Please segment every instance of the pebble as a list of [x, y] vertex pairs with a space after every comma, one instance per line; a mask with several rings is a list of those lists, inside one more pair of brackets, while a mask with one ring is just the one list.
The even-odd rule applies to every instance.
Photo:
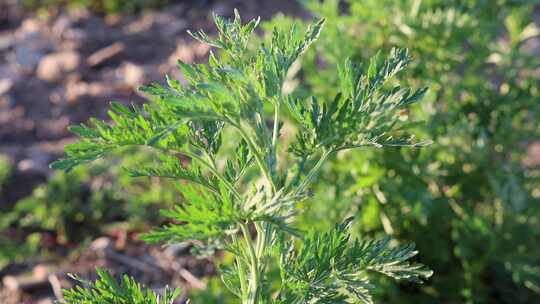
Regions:
[[0, 79], [0, 96], [7, 94], [13, 85], [13, 81], [9, 79]]
[[13, 53], [9, 55], [8, 60], [16, 64], [18, 69], [19, 69], [23, 72], [32, 72], [36, 65], [41, 59], [44, 53], [42, 48], [40, 44], [36, 42], [38, 38], [29, 38], [24, 41], [18, 44], [15, 48]]
[[112, 242], [110, 238], [106, 237], [100, 237], [96, 239], [90, 244], [90, 249], [96, 251], [100, 251], [105, 250], [112, 247]]
[[143, 67], [140, 66], [136, 64], [131, 63], [127, 62], [129, 63], [126, 63], [121, 67], [119, 72], [122, 74], [122, 78], [125, 84], [132, 87], [136, 87], [140, 85], [144, 82], [145, 74]]
[[37, 70], [37, 75], [39, 79], [50, 82], [54, 82], [60, 80], [67, 73], [74, 71], [79, 66], [80, 62], [80, 57], [78, 53], [71, 51], [67, 51], [65, 52], [61, 52], [49, 54], [43, 57], [39, 63]]

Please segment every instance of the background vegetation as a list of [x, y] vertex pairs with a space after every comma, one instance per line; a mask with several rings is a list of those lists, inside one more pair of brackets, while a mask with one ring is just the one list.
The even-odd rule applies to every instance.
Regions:
[[[338, 1], [304, 1], [313, 14], [327, 17], [329, 26], [321, 38], [323, 46], [303, 63], [299, 75], [299, 89], [306, 87], [331, 96], [335, 93], [336, 74], [325, 72], [320, 66], [332, 66], [344, 56], [362, 61], [380, 50], [384, 51], [396, 45], [411, 47], [415, 67], [401, 79], [411, 84], [427, 83], [430, 88], [426, 103], [421, 103], [418, 109], [402, 114], [422, 119], [426, 122], [417, 126], [421, 135], [434, 141], [430, 148], [417, 150], [401, 149], [338, 155], [341, 161], [321, 174], [318, 189], [312, 203], [318, 206], [303, 213], [303, 223], [307, 226], [322, 226], [346, 215], [359, 215], [358, 232], [365, 235], [388, 233], [399, 238], [415, 240], [425, 263], [434, 267], [435, 276], [422, 291], [405, 289], [390, 285], [381, 289], [381, 297], [391, 303], [397, 302], [448, 303], [465, 301], [471, 303], [532, 303], [540, 290], [540, 252], [538, 226], [539, 216], [539, 170], [525, 162], [529, 145], [539, 138], [540, 130], [536, 121], [540, 114], [539, 73], [540, 57], [526, 45], [539, 31], [532, 22], [533, 2], [517, 1], [348, 1], [349, 6], [344, 10]], [[287, 24], [294, 21], [281, 15], [270, 24]]]
[[56, 9], [65, 8], [74, 10], [79, 9], [87, 9], [99, 14], [133, 13], [134, 13], [143, 9], [154, 9], [162, 7], [166, 4], [174, 1], [167, 0], [153, 0], [149, 1], [143, 0], [130, 0], [126, 1], [118, 0], [20, 0], [22, 6], [30, 10], [37, 10], [45, 12], [52, 8]]

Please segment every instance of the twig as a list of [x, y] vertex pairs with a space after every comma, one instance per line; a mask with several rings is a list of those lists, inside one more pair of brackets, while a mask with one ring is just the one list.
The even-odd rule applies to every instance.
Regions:
[[[163, 269], [158, 265], [146, 260], [140, 261], [116, 252], [109, 248], [105, 248], [105, 254], [109, 257], [132, 268], [134, 268], [144, 272], [148, 272], [151, 270], [148, 268], [159, 269]], [[206, 284], [186, 269], [182, 267], [178, 262], [173, 262], [172, 268], [185, 280], [193, 287], [199, 289], [206, 289]]]
[[193, 287], [197, 289], [206, 289], [206, 283], [202, 281], [194, 275], [189, 271], [181, 266], [178, 262], [173, 262], [172, 264], [172, 268], [185, 280]]
[[101, 49], [95, 52], [87, 58], [87, 64], [91, 67], [97, 66], [98, 65], [108, 59], [118, 54], [124, 50], [125, 48], [125, 44], [121, 42], [116, 42], [111, 45]]
[[58, 278], [55, 274], [49, 274], [48, 276], [48, 280], [50, 284], [56, 299], [62, 301], [63, 299], [62, 287], [60, 282]]
[[105, 251], [106, 256], [107, 256], [116, 261], [123, 264], [135, 269], [145, 272], [149, 272], [153, 269], [160, 269], [160, 267], [154, 264], [149, 263], [147, 262], [143, 262], [133, 258], [127, 256], [116, 252], [113, 250], [107, 248]]
[[47, 280], [46, 278], [42, 278], [33, 276], [14, 276], [8, 275], [3, 278], [2, 283], [8, 290], [13, 291], [26, 291], [32, 289], [40, 288], [46, 286]]

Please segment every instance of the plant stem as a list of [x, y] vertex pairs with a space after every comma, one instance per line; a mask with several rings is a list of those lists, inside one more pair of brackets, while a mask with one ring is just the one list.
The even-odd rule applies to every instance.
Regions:
[[253, 242], [249, 232], [248, 225], [245, 223], [240, 224], [240, 225], [247, 247], [250, 263], [250, 275], [248, 297], [243, 302], [247, 304], [258, 304], [259, 294], [260, 282], [258, 257], [253, 246]]
[[276, 101], [275, 106], [274, 120], [273, 133], [272, 140], [272, 144], [274, 147], [274, 151], [278, 150], [276, 149], [277, 141], [279, 133], [279, 120], [280, 102], [278, 101]]
[[[270, 157], [272, 158], [270, 172], [273, 175], [275, 175], [277, 170], [278, 164], [278, 149], [277, 144], [278, 146], [279, 128], [279, 119], [280, 103], [277, 99], [275, 102], [274, 116], [273, 127], [271, 147], [271, 153]], [[277, 190], [274, 184], [271, 190], [271, 194], [274, 195]]]
[[251, 138], [245, 131], [242, 127], [236, 124], [235, 126], [239, 131], [241, 135], [248, 145], [248, 146], [253, 154], [261, 172], [267, 181], [268, 184], [273, 193], [275, 193], [276, 189], [275, 185], [267, 167], [262, 157], [256, 147]]
[[328, 158], [331, 155], [332, 151], [324, 151], [321, 157], [317, 162], [313, 168], [309, 171], [305, 178], [300, 185], [299, 185], [294, 193], [294, 195], [298, 195], [302, 193], [309, 184], [314, 177], [318, 172], [324, 163]]
[[264, 224], [260, 225], [262, 224], [259, 222], [255, 222], [255, 227], [257, 231], [257, 236], [256, 253], [257, 257], [261, 258], [264, 254], [264, 250], [266, 246], [267, 239], [267, 235], [270, 227]]
[[[246, 277], [246, 271], [241, 257], [237, 255], [236, 260], [236, 262], [238, 270], [238, 274], [239, 278], [240, 286], [242, 297], [248, 297], [248, 289], [246, 285], [247, 280]], [[233, 234], [232, 239], [234, 244], [238, 247], [242, 246], [241, 245], [236, 234]]]
[[209, 163], [201, 157], [198, 155], [194, 153], [186, 151], [180, 151], [179, 153], [183, 154], [193, 159], [195, 159], [204, 166], [211, 171], [213, 175], [217, 177], [220, 181], [222, 181], [229, 191], [239, 200], [241, 200], [241, 196], [240, 195], [236, 189], [217, 169], [214, 164]]

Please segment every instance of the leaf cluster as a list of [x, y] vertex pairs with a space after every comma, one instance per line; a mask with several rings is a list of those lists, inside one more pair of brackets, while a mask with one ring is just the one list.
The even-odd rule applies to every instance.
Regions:
[[379, 240], [363, 240], [353, 239], [348, 232], [352, 218], [328, 232], [320, 234], [314, 231], [305, 237], [300, 248], [296, 249], [292, 245], [281, 250], [281, 275], [283, 284], [278, 303], [351, 303], [348, 301], [360, 301], [364, 303], [373, 303], [369, 290], [374, 288], [369, 279], [368, 272], [374, 272], [379, 273], [398, 280], [405, 280], [420, 283], [432, 275], [432, 271], [421, 264], [411, 263], [407, 261], [417, 254], [413, 244], [395, 247], [390, 246], [390, 237]]
[[143, 286], [125, 274], [119, 282], [108, 272], [102, 269], [97, 269], [98, 279], [94, 282], [87, 282], [75, 277], [74, 278], [86, 286], [84, 287], [78, 286], [72, 289], [64, 290], [64, 303], [69, 304], [173, 304], [175, 300], [180, 294], [181, 290], [165, 288], [163, 294], [161, 295]]
[[415, 143], [411, 137], [400, 138], [391, 133], [407, 127], [401, 124], [400, 116], [404, 115], [405, 107], [421, 99], [428, 89], [424, 88], [412, 92], [410, 88], [402, 88], [398, 85], [387, 89], [384, 87], [393, 76], [405, 69], [411, 60], [406, 49], [393, 49], [389, 57], [385, 59], [379, 54], [371, 58], [366, 71], [360, 66], [354, 64], [348, 59], [339, 69], [339, 79], [340, 93], [332, 100], [328, 102], [319, 102], [316, 97], [312, 97], [308, 107], [300, 99], [288, 98], [288, 105], [294, 118], [301, 127], [301, 131], [297, 135], [297, 144], [291, 148], [292, 152], [301, 156], [309, 155], [318, 149], [329, 151], [337, 151], [366, 146], [419, 146], [426, 143]]
[[[535, 1], [455, 1], [433, 0], [426, 1], [358, 0], [302, 0], [313, 15], [327, 18], [327, 25], [317, 44], [317, 52], [309, 52], [303, 57], [300, 83], [296, 89], [306, 94], [318, 93], [317, 97], [330, 99], [342, 91], [340, 78], [332, 68], [321, 68], [321, 61], [332, 67], [346, 57], [363, 62], [381, 50], [389, 51], [396, 46], [408, 46], [413, 57], [422, 59], [410, 63], [407, 69], [393, 78], [401, 84], [429, 84], [430, 89], [423, 102], [402, 112], [403, 116], [415, 117], [427, 122], [414, 127], [417, 135], [435, 140], [437, 144], [427, 149], [397, 149], [367, 150], [361, 154], [343, 154], [325, 170], [314, 186], [314, 197], [304, 203], [311, 207], [297, 219], [301, 227], [322, 226], [331, 227], [338, 220], [351, 214], [360, 214], [358, 226], [364, 233], [389, 234], [414, 240], [423, 255], [424, 262], [434, 266], [438, 274], [421, 293], [384, 280], [377, 293], [388, 302], [475, 302], [528, 303], [537, 298], [540, 274], [538, 270], [538, 233], [532, 233], [540, 215], [538, 205], [539, 172], [537, 165], [529, 163], [534, 138], [538, 138], [540, 130], [534, 119], [539, 116], [539, 76], [540, 60], [529, 44], [538, 38], [538, 26], [534, 21]], [[281, 15], [262, 27], [269, 28], [278, 24], [290, 24], [296, 20]]]

